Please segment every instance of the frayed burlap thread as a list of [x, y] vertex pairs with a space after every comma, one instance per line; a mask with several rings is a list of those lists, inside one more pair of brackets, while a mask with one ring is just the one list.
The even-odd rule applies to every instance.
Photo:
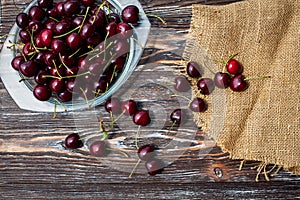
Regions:
[[[223, 96], [214, 101], [214, 96], [204, 96], [209, 106], [207, 113], [195, 113], [194, 117], [197, 124], [214, 137], [218, 145], [234, 159], [255, 160], [264, 163], [282, 166], [287, 170], [300, 174], [300, 118], [299, 114], [300, 104], [300, 0], [249, 0], [220, 6], [200, 5], [193, 5], [193, 13], [189, 38], [184, 55], [184, 63], [193, 60], [216, 70], [222, 71], [223, 65], [215, 60], [226, 60], [230, 54], [238, 53], [237, 59], [243, 64], [244, 68], [243, 74], [247, 77], [254, 77], [264, 75], [272, 76], [270, 78], [249, 80], [249, 88], [242, 93], [234, 92], [229, 89], [223, 90], [216, 88], [214, 92], [219, 94], [215, 96]], [[198, 93], [196, 85], [197, 80], [189, 78], [192, 84], [194, 95]], [[223, 105], [223, 112], [220, 117], [214, 110]], [[205, 72], [205, 76], [213, 77], [213, 73]], [[222, 128], [214, 128], [217, 126]]]

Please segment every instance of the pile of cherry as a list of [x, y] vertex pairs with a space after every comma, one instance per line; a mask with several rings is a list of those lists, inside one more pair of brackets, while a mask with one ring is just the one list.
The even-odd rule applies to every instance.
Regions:
[[[133, 123], [138, 126], [138, 130], [136, 134], [135, 141], [135, 147], [137, 150], [137, 154], [139, 159], [136, 166], [133, 170], [130, 175], [131, 177], [137, 165], [142, 161], [145, 161], [145, 167], [148, 173], [153, 176], [163, 171], [163, 162], [155, 156], [155, 152], [158, 148], [153, 144], [146, 144], [142, 146], [139, 146], [139, 131], [141, 127], [146, 126], [151, 123], [151, 118], [148, 110], [140, 109], [136, 101], [132, 100], [121, 101], [117, 98], [111, 98], [106, 101], [104, 107], [106, 112], [110, 113], [112, 122], [111, 121], [111, 126], [119, 120], [122, 115], [131, 116]], [[108, 137], [110, 133], [113, 133], [113, 128], [107, 130], [103, 124], [104, 123], [100, 123], [100, 129], [102, 133], [96, 133], [103, 135], [102, 139], [94, 141], [90, 144], [88, 148], [91, 155], [98, 157], [103, 157], [108, 155], [110, 151], [114, 150], [109, 147]], [[64, 143], [65, 147], [69, 149], [75, 149], [80, 148], [84, 146], [83, 140], [76, 132], [67, 136]], [[174, 125], [181, 123], [181, 114], [180, 109], [176, 109], [175, 111], [171, 113], [170, 118]], [[117, 116], [114, 120], [113, 116]], [[116, 150], [119, 152], [121, 150]]]
[[22, 80], [29, 81], [33, 86], [33, 94], [39, 101], [46, 101], [52, 98], [60, 102], [67, 102], [72, 100], [76, 85], [75, 78], [81, 79], [79, 96], [91, 99], [106, 92], [111, 85], [122, 71], [127, 59], [130, 46], [130, 38], [133, 34], [133, 26], [136, 25], [139, 19], [139, 9], [134, 5], [130, 5], [125, 7], [120, 14], [106, 1], [98, 3], [94, 0], [68, 0], [55, 3], [51, 0], [37, 0], [38, 4], [30, 8], [29, 13], [19, 13], [16, 18], [16, 23], [20, 29], [19, 34], [20, 41], [12, 45], [18, 50], [18, 54], [14, 58], [11, 63], [12, 67], [20, 73]]

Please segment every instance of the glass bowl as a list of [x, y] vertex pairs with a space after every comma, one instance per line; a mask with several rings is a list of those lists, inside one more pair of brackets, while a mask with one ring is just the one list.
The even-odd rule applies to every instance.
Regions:
[[[83, 99], [79, 100], [73, 97], [72, 101], [64, 103], [59, 103], [53, 98], [47, 101], [40, 101], [35, 98], [33, 94], [33, 88], [34, 86], [32, 82], [26, 80], [20, 82], [22, 75], [11, 67], [11, 62], [17, 52], [11, 46], [11, 42], [17, 43], [18, 39], [18, 33], [20, 29], [15, 23], [10, 31], [6, 40], [4, 43], [0, 56], [0, 75], [5, 87], [18, 106], [22, 109], [33, 111], [46, 112], [53, 112], [54, 105], [56, 108], [56, 112], [70, 111], [89, 108], [87, 105], [96, 106], [102, 104], [114, 94], [124, 83], [130, 76], [137, 65], [143, 53], [143, 49], [146, 44], [150, 30], [151, 25], [143, 10], [141, 5], [138, 0], [107, 0], [120, 14], [122, 9], [128, 5], [134, 5], [138, 7], [140, 13], [138, 25], [133, 27], [133, 35], [130, 39], [130, 49], [128, 53], [127, 59], [122, 71], [114, 83], [110, 86], [106, 92], [87, 101]], [[31, 7], [37, 4], [37, 0], [34, 0], [27, 6], [23, 12], [27, 13]]]

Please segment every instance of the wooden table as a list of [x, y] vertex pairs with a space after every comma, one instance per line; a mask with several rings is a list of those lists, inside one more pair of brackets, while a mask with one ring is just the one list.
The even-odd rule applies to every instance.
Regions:
[[[128, 118], [122, 118], [123, 125], [116, 129], [110, 141], [112, 145], [117, 141], [121, 141], [123, 146], [118, 150], [123, 150], [129, 154], [129, 158], [115, 150], [105, 158], [96, 158], [90, 155], [86, 147], [75, 150], [68, 150], [64, 148], [63, 141], [67, 135], [76, 132], [85, 137], [93, 133], [98, 124], [93, 122], [95, 117], [101, 115], [105, 122], [110, 120], [109, 115], [104, 112], [102, 106], [87, 111], [59, 113], [54, 120], [51, 113], [39, 113], [19, 109], [7, 92], [4, 86], [0, 81], [1, 102], [0, 151], [0, 189], [1, 199], [159, 199], [225, 199], [229, 198], [240, 199], [260, 198], [265, 199], [278, 198], [293, 199], [300, 196], [300, 177], [282, 170], [268, 182], [263, 175], [258, 175], [259, 182], [254, 182], [258, 172], [254, 169], [259, 163], [255, 162], [246, 162], [242, 170], [239, 170], [241, 160], [230, 160], [228, 154], [223, 153], [206, 134], [194, 126], [191, 121], [173, 136], [166, 139], [156, 138], [157, 144], [169, 143], [177, 140], [181, 151], [161, 155], [166, 159], [172, 161], [160, 175], [150, 176], [143, 169], [143, 164], [140, 164], [136, 172], [130, 179], [128, 174], [137, 161], [134, 151], [134, 137], [126, 137], [129, 132], [135, 133], [137, 129]], [[164, 25], [156, 18], [150, 17], [152, 27], [149, 40], [138, 68], [131, 77], [131, 81], [136, 81], [137, 85], [126, 92], [133, 92], [130, 97], [138, 101], [143, 108], [150, 109], [154, 117], [152, 125], [148, 128], [141, 129], [145, 132], [166, 132], [171, 123], [164, 124], [168, 113], [178, 106], [178, 102], [184, 104], [183, 100], [175, 100], [170, 97], [169, 83], [174, 77], [173, 71], [180, 65], [181, 57], [188, 33], [193, 3], [208, 4], [224, 4], [233, 2], [233, 0], [196, 0], [192, 1], [176, 0], [142, 0], [141, 3], [146, 13], [159, 16], [165, 19], [169, 24]], [[29, 1], [11, 0], [1, 0], [1, 35], [8, 33], [14, 22], [16, 14], [25, 8]], [[183, 136], [193, 136], [184, 141]], [[152, 137], [140, 141], [145, 143]]]

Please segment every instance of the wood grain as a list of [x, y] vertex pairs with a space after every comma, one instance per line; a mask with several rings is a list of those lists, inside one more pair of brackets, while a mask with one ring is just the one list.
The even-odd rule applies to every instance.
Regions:
[[[0, 82], [1, 103], [0, 134], [0, 191], [1, 199], [149, 199], [225, 199], [229, 198], [240, 199], [260, 198], [265, 199], [277, 198], [292, 199], [300, 195], [299, 188], [300, 178], [282, 170], [267, 183], [263, 174], [259, 175], [259, 183], [254, 182], [257, 175], [255, 168], [259, 163], [249, 161], [244, 164], [243, 170], [239, 170], [241, 160], [231, 160], [227, 154], [222, 153], [220, 149], [209, 136], [196, 127], [190, 117], [186, 125], [172, 135], [165, 137], [171, 125], [167, 121], [167, 114], [179, 105], [186, 105], [185, 100], [169, 98], [172, 93], [171, 86], [163, 82], [162, 77], [166, 77], [170, 83], [174, 77], [173, 71], [180, 63], [181, 57], [188, 34], [191, 17], [191, 8], [192, 3], [213, 4], [224, 4], [234, 2], [230, 0], [212, 0], [208, 1], [196, 0], [167, 0], [163, 1], [155, 0], [141, 0], [146, 13], [158, 15], [166, 20], [169, 24], [163, 25], [157, 18], [150, 18], [152, 25], [149, 41], [145, 50], [139, 66], [130, 79], [139, 87], [125, 87], [119, 91], [120, 96], [126, 96], [130, 92], [132, 98], [138, 100], [142, 108], [151, 108], [151, 112], [155, 118], [151, 126], [142, 130], [142, 134], [156, 131], [156, 137], [144, 137], [140, 140], [140, 144], [151, 142], [155, 142], [163, 147], [171, 141], [177, 141], [182, 151], [177, 150], [170, 154], [166, 153], [164, 147], [158, 154], [164, 159], [170, 161], [162, 173], [153, 177], [146, 174], [142, 163], [132, 178], [128, 178], [129, 173], [137, 161], [134, 148], [134, 136], [136, 132], [136, 128], [128, 118], [122, 118], [122, 122], [116, 124], [114, 134], [111, 135], [111, 146], [127, 153], [130, 157], [126, 157], [120, 152], [112, 151], [109, 157], [100, 159], [89, 155], [87, 147], [76, 150], [68, 150], [64, 148], [63, 141], [68, 134], [78, 132], [84, 137], [97, 133], [98, 125], [95, 121], [100, 115], [106, 123], [110, 120], [109, 115], [103, 111], [103, 107], [99, 106], [94, 109], [81, 112], [73, 112], [59, 113], [56, 119], [52, 119], [52, 113], [42, 113], [25, 111], [18, 108]], [[1, 0], [1, 35], [8, 33], [15, 19], [15, 15], [28, 5], [29, 1], [17, 1]]]

